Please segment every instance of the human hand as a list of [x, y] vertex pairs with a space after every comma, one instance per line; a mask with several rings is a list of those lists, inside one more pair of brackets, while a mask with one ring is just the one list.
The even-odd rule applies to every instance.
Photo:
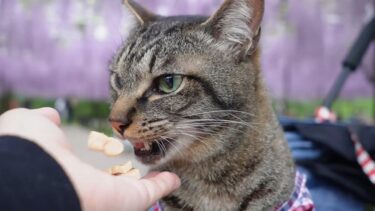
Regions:
[[27, 139], [36, 143], [54, 158], [62, 167], [72, 182], [80, 199], [82, 209], [92, 211], [111, 210], [115, 211], [118, 210], [143, 211], [152, 206], [157, 200], [173, 191], [180, 186], [180, 180], [175, 174], [167, 172], [154, 172], [147, 175], [143, 178], [139, 180], [133, 178], [121, 176], [112, 176], [89, 165], [81, 161], [73, 154], [64, 134], [59, 127], [60, 121], [59, 114], [53, 109], [47, 108], [33, 110], [21, 109], [15, 109], [7, 112], [0, 116], [0, 135], [13, 135]]

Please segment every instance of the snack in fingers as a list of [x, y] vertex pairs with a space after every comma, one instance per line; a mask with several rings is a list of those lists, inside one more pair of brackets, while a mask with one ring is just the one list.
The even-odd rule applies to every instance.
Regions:
[[89, 149], [91, 149], [97, 151], [102, 151], [104, 149], [104, 145], [107, 143], [108, 139], [108, 137], [102, 133], [97, 132], [95, 131], [91, 131], [88, 137], [88, 145]]
[[104, 148], [104, 154], [108, 156], [117, 156], [121, 154], [124, 150], [124, 145], [118, 140], [114, 138], [108, 138], [108, 141], [105, 143]]
[[116, 139], [111, 137], [107, 137], [105, 134], [94, 131], [91, 131], [88, 138], [88, 148], [96, 151], [100, 151], [104, 152], [105, 155], [110, 156], [117, 156], [121, 154], [124, 150], [124, 146], [120, 141]]

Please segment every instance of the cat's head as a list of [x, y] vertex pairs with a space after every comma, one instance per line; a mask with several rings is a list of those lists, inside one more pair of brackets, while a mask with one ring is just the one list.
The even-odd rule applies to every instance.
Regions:
[[134, 146], [136, 156], [145, 164], [159, 164], [174, 159], [183, 159], [198, 160], [210, 155], [227, 146], [233, 144], [233, 140], [222, 140], [219, 136], [224, 131], [231, 132], [242, 129], [251, 117], [249, 110], [251, 99], [255, 92], [258, 72], [254, 56], [260, 35], [260, 24], [263, 14], [264, 0], [226, 0], [217, 12], [210, 17], [187, 16], [171, 17], [163, 17], [153, 14], [131, 0], [126, 0], [125, 3], [135, 17], [135, 23], [127, 39], [114, 58], [111, 67], [111, 75], [110, 79], [112, 99], [112, 110], [110, 116], [110, 120], [115, 133], [129, 140]]

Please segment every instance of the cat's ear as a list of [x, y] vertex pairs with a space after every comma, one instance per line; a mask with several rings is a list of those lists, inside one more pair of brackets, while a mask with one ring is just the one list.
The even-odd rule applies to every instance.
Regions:
[[264, 11], [264, 0], [225, 0], [222, 6], [205, 22], [203, 24], [214, 37], [219, 41], [220, 45], [227, 50], [232, 50], [238, 56], [247, 56], [253, 53], [257, 46], [260, 36], [260, 26]]
[[157, 16], [150, 12], [139, 4], [132, 0], [123, 0], [124, 5], [129, 9], [132, 14], [136, 17], [138, 24], [143, 25], [146, 23], [151, 22], [155, 20]]

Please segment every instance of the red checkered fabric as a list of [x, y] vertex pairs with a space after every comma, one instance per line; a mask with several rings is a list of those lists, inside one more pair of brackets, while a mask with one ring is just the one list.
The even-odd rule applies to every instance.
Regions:
[[310, 194], [307, 187], [306, 186], [306, 176], [298, 172], [296, 174], [294, 191], [293, 192], [289, 200], [285, 202], [281, 205], [274, 210], [276, 211], [315, 211], [314, 203], [313, 202]]
[[159, 202], [158, 202], [152, 206], [148, 211], [162, 211], [163, 210]]

